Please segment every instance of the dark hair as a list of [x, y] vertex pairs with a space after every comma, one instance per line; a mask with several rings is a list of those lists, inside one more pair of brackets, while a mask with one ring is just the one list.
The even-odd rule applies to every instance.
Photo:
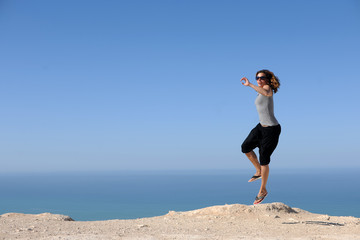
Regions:
[[259, 73], [264, 73], [266, 78], [267, 78], [267, 81], [271, 88], [274, 92], [275, 93], [277, 92], [279, 87], [280, 87], [280, 82], [278, 77], [274, 75], [274, 73], [268, 70], [264, 69], [259, 71], [256, 73], [256, 77]]

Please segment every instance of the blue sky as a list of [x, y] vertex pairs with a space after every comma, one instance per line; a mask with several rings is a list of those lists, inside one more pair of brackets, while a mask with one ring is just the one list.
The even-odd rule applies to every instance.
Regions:
[[127, 1], [40, 1], [1, 0], [0, 5], [0, 89], [1, 131], [0, 144], [1, 172], [47, 171], [166, 170], [249, 169], [251, 165], [240, 150], [240, 145], [249, 132], [259, 121], [254, 102], [256, 94], [252, 89], [242, 86], [239, 80], [245, 75], [255, 84], [254, 75], [258, 69], [270, 69], [280, 78], [281, 88], [275, 96], [275, 113], [282, 126], [282, 134], [271, 164], [273, 168], [317, 168], [360, 167], [360, 161], [358, 152], [360, 127], [358, 121], [360, 114], [358, 103], [360, 55], [360, 4], [357, 0], [333, 1], [188, 1], [141, 1], [137, 0]]

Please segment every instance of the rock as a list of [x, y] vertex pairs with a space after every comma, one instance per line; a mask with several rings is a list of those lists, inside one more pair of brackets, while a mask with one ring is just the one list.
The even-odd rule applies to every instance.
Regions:
[[169, 211], [167, 215], [172, 216], [176, 214], [176, 212], [174, 211]]
[[35, 215], [43, 219], [44, 221], [44, 219], [49, 220], [66, 221], [74, 221], [71, 217], [64, 215], [55, 214], [47, 213], [43, 213], [41, 214]]
[[14, 213], [6, 213], [0, 216], [7, 219], [10, 219], [7, 221], [13, 221], [14, 219], [23, 218], [31, 218], [35, 221], [48, 221], [52, 220], [59, 221], [74, 221], [71, 217], [63, 215], [47, 213], [38, 214], [36, 215], [32, 214]]
[[148, 225], [140, 224], [142, 225], [138, 225], [138, 228], [142, 228], [149, 227]]
[[[237, 216], [245, 214], [253, 213], [254, 214], [259, 213], [263, 213], [268, 215], [272, 215], [274, 213], [284, 213], [288, 214], [299, 213], [283, 203], [278, 202], [276, 203], [262, 204], [250, 206], [239, 204], [216, 206], [209, 207], [185, 212], [178, 212], [179, 215], [193, 216], [195, 217], [203, 215], [220, 216]], [[168, 215], [174, 215], [177, 213], [173, 211], [169, 211]]]
[[266, 211], [275, 212], [295, 213], [298, 213], [295, 210], [288, 206], [283, 203], [272, 203], [268, 204], [263, 204], [260, 206], [259, 207], [265, 208]]
[[[270, 203], [250, 206], [237, 204], [211, 207], [185, 212], [170, 211], [167, 215], [149, 218], [122, 220], [64, 222], [73, 220], [67, 216], [47, 213], [35, 215], [27, 214], [5, 214], [1, 216], [0, 225], [0, 239], [85, 239], [89, 240], [102, 239], [106, 240], [115, 239], [135, 239], [139, 240], [148, 239], [246, 239], [300, 239], [328, 239], [333, 235], [338, 239], [357, 239], [360, 234], [360, 219], [352, 217], [343, 217], [315, 214], [299, 210], [295, 210], [281, 203]], [[327, 220], [331, 218], [331, 222]]]
[[330, 220], [330, 216], [326, 215], [322, 215], [318, 217], [318, 219], [325, 220]]

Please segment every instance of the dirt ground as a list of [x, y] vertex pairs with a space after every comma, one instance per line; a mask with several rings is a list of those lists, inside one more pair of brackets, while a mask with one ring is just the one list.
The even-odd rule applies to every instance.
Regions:
[[8, 213], [0, 216], [0, 239], [39, 239], [88, 240], [143, 239], [248, 239], [322, 239], [360, 239], [360, 219], [352, 217], [341, 217], [315, 214], [299, 209], [290, 207], [282, 203], [271, 203], [255, 205], [243, 205], [239, 204], [216, 206], [185, 212], [170, 212], [164, 216], [127, 220], [89, 221], [74, 221], [67, 216], [45, 213], [36, 215], [16, 213]]

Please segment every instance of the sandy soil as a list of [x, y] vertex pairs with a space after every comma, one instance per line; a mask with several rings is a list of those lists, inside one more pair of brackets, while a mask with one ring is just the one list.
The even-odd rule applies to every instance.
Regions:
[[88, 221], [74, 221], [67, 216], [45, 213], [37, 215], [14, 213], [8, 213], [0, 216], [0, 239], [33, 239], [48, 240], [52, 239], [73, 240], [78, 239], [82, 240], [143, 239], [232, 239], [297, 239], [360, 239], [360, 219], [352, 217], [339, 217], [315, 214], [299, 209], [290, 207], [282, 203], [271, 203], [247, 206], [239, 204], [219, 206], [215, 206], [187, 212], [170, 212], [163, 216], [130, 220]]

